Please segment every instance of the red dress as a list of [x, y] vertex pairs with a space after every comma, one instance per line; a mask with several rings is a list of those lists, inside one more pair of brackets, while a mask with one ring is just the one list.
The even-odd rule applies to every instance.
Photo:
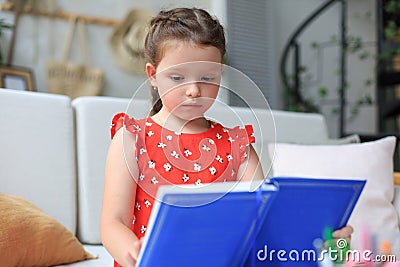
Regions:
[[[244, 127], [226, 128], [220, 124], [211, 121], [209, 130], [196, 134], [178, 133], [164, 128], [149, 118], [136, 120], [123, 113], [119, 113], [113, 117], [111, 132], [111, 138], [123, 125], [129, 131], [137, 135], [136, 144], [136, 158], [139, 170], [139, 177], [135, 177], [138, 184], [136, 194], [132, 230], [138, 238], [144, 237], [147, 229], [147, 225], [159, 185], [178, 184], [202, 184], [216, 182], [235, 181], [237, 177], [237, 170], [247, 156], [249, 145], [255, 141], [252, 126], [248, 124]], [[115, 262], [113, 266], [121, 266]]]

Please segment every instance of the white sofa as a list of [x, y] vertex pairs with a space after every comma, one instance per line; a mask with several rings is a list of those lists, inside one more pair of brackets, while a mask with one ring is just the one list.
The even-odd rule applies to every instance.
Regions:
[[[113, 115], [119, 112], [127, 112], [136, 117], [144, 116], [149, 109], [147, 100], [134, 100], [106, 97], [81, 97], [72, 101], [65, 96], [34, 92], [23, 92], [5, 89], [0, 89], [0, 192], [20, 196], [32, 202], [59, 221], [75, 234], [87, 250], [100, 258], [72, 264], [67, 266], [112, 266], [113, 259], [101, 245], [99, 230], [99, 222], [102, 198], [104, 169], [107, 150], [110, 140], [110, 126]], [[228, 108], [216, 106], [210, 111], [209, 116], [229, 126], [240, 122], [240, 118], [249, 123], [263, 127], [263, 137], [256, 126], [257, 151], [262, 152], [261, 143], [274, 141], [276, 132], [276, 140], [282, 142], [298, 142], [303, 143], [328, 141], [327, 128], [323, 116], [316, 114], [309, 114], [280, 111], [273, 111], [274, 122], [271, 115], [263, 110], [255, 110], [256, 117], [248, 108], [233, 108], [238, 116], [234, 116]]]

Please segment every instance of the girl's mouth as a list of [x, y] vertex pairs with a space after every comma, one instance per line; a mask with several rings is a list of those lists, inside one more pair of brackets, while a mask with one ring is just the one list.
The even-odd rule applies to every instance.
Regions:
[[185, 103], [187, 104], [183, 104], [180, 106], [185, 107], [198, 108], [202, 107], [202, 105], [198, 103]]

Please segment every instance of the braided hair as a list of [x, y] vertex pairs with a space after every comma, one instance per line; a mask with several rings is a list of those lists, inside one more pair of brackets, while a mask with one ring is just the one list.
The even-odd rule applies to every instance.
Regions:
[[[145, 41], [145, 54], [148, 62], [157, 67], [162, 58], [166, 42], [173, 40], [177, 40], [191, 42], [198, 45], [213, 46], [217, 48], [221, 53], [221, 60], [226, 51], [225, 44], [225, 37], [224, 30], [218, 19], [214, 18], [206, 10], [195, 8], [176, 8], [174, 9], [161, 11], [151, 20], [149, 29]], [[162, 107], [162, 102], [157, 90], [151, 90], [153, 108], [149, 115], [155, 115]]]

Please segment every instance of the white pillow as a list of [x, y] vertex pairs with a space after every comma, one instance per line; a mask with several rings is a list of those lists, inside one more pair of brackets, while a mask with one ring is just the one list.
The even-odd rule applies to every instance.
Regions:
[[366, 179], [367, 183], [354, 210], [349, 222], [355, 230], [352, 236], [352, 248], [357, 249], [361, 248], [360, 232], [363, 227], [368, 227], [371, 233], [391, 232], [395, 233], [399, 232], [398, 218], [394, 207], [392, 203], [394, 191], [393, 180], [393, 156], [396, 139], [395, 137], [387, 137], [376, 141], [336, 146], [332, 145], [315, 145], [311, 146], [305, 145], [288, 144], [278, 143], [274, 148], [274, 144], [269, 145], [269, 154], [273, 161], [272, 169], [275, 176], [310, 177], [320, 178], [361, 179]]
[[[268, 150], [268, 145], [272, 144], [266, 140], [260, 142], [256, 139], [255, 145], [254, 143], [253, 146], [258, 156], [261, 163], [262, 169], [265, 176], [272, 176], [273, 174], [271, 167], [271, 159]], [[305, 142], [297, 143], [295, 144], [310, 145], [339, 145], [355, 143], [360, 143], [360, 138], [358, 134], [353, 134], [348, 136], [336, 139], [317, 140], [313, 142]]]

